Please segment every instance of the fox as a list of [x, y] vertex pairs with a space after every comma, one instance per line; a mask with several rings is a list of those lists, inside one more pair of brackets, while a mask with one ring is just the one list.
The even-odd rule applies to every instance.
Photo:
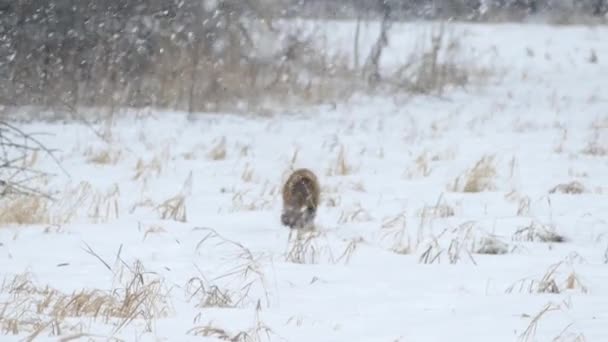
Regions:
[[320, 195], [320, 188], [317, 176], [309, 169], [302, 168], [292, 172], [284, 184], [282, 190], [283, 207], [281, 217], [281, 223], [291, 229], [302, 230], [310, 230], [314, 229], [314, 222], [317, 212]]

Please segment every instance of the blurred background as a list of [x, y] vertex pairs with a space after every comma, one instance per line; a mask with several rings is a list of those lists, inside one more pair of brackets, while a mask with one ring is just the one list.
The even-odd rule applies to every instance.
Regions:
[[[380, 77], [378, 65], [391, 23], [424, 19], [431, 20], [485, 22], [546, 22], [554, 24], [593, 24], [606, 22], [608, 0], [256, 0], [58, 0], [48, 1], [26, 0], [0, 0], [0, 104], [6, 108], [32, 106], [64, 110], [82, 106], [147, 107], [194, 112], [224, 110], [251, 111], [270, 101], [285, 104], [288, 99], [294, 102], [319, 103], [350, 95], [355, 91], [388, 84], [389, 77]], [[328, 30], [320, 23], [327, 20], [356, 22], [355, 35], [358, 35], [360, 22], [374, 21], [383, 23], [374, 48], [356, 56], [345, 57], [331, 53], [321, 44], [319, 31]], [[307, 30], [292, 24], [296, 22], [307, 22]], [[359, 37], [354, 35], [351, 42], [356, 47]]]

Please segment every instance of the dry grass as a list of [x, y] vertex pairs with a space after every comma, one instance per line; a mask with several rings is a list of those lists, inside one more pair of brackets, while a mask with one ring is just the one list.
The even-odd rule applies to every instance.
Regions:
[[411, 244], [407, 228], [407, 217], [405, 211], [395, 216], [384, 219], [381, 228], [382, 238], [383, 240], [388, 238], [391, 242], [391, 250], [396, 253], [401, 254], [409, 254], [413, 248]]
[[515, 241], [537, 242], [552, 243], [561, 243], [566, 241], [566, 238], [560, 234], [556, 232], [554, 227], [550, 226], [544, 225], [535, 221], [531, 221], [531, 223], [527, 226], [519, 228], [514, 234], [512, 238]]
[[364, 209], [360, 204], [356, 204], [354, 208], [347, 210], [343, 210], [340, 215], [338, 219], [338, 224], [344, 224], [352, 222], [368, 222], [372, 220], [372, 218], [368, 210]]
[[541, 318], [549, 312], [559, 310], [562, 308], [560, 306], [553, 303], [548, 303], [542, 310], [531, 318], [530, 322], [527, 327], [521, 335], [519, 335], [519, 341], [525, 342], [532, 341], [536, 341], [535, 337], [539, 322], [540, 322]]
[[244, 168], [242, 173], [241, 174], [241, 178], [243, 182], [248, 183], [253, 181], [254, 173], [254, 169], [247, 163]]
[[50, 214], [49, 209], [50, 205], [50, 201], [44, 198], [37, 196], [22, 196], [14, 198], [8, 197], [0, 198], [0, 225], [18, 224], [19, 225], [39, 224], [50, 223]]
[[[317, 264], [323, 260], [327, 260], [331, 263], [335, 263], [335, 258], [324, 233], [316, 231], [291, 231], [288, 242], [287, 251], [285, 254], [285, 261], [298, 264]], [[326, 238], [322, 243], [320, 238]]]
[[87, 162], [99, 165], [116, 165], [120, 160], [121, 154], [121, 150], [114, 149], [110, 148], [99, 150], [94, 150], [90, 149], [85, 152], [85, 156], [87, 157]]
[[211, 149], [206, 156], [210, 159], [216, 161], [223, 160], [225, 159], [227, 155], [226, 144], [226, 138], [222, 137]]
[[351, 165], [347, 159], [346, 154], [345, 147], [342, 145], [335, 160], [332, 163], [326, 172], [327, 176], [345, 176], [353, 173], [355, 170], [354, 166]]
[[438, 201], [435, 206], [424, 206], [420, 211], [419, 216], [423, 217], [444, 218], [451, 217], [455, 215], [454, 208], [448, 204]]
[[233, 307], [240, 307], [254, 305], [260, 306], [264, 302], [269, 307], [270, 299], [266, 278], [262, 266], [263, 255], [254, 255], [250, 250], [240, 243], [226, 238], [213, 229], [198, 226], [195, 230], [204, 232], [205, 236], [196, 244], [196, 252], [204, 249], [212, 251], [216, 248], [227, 248], [231, 257], [230, 268], [224, 273], [208, 280], [201, 270], [198, 275], [190, 279], [187, 286], [187, 292], [191, 298], [197, 298], [200, 306], [215, 304], [229, 305]]
[[407, 169], [404, 175], [405, 179], [411, 179], [421, 177], [427, 177], [431, 175], [432, 171], [430, 164], [430, 160], [427, 152], [424, 152], [415, 159], [414, 164]]
[[251, 211], [264, 210], [268, 209], [272, 207], [272, 200], [262, 189], [262, 193], [256, 195], [249, 190], [242, 190], [234, 193], [232, 197], [232, 207], [229, 209], [232, 211]]
[[581, 151], [583, 154], [593, 156], [599, 157], [603, 157], [608, 156], [608, 148], [605, 147], [596, 142], [591, 142]]
[[278, 337], [270, 327], [263, 322], [260, 317], [260, 309], [257, 307], [255, 314], [254, 325], [248, 328], [248, 329], [232, 332], [225, 328], [219, 327], [210, 322], [206, 324], [194, 327], [188, 331], [188, 333], [197, 336], [210, 337], [221, 341], [238, 342], [260, 342], [265, 341], [269, 342], [273, 340], [273, 336]]
[[7, 197], [1, 199], [0, 214], [0, 224], [64, 224], [72, 222], [78, 218], [85, 218], [90, 222], [97, 223], [109, 221], [120, 217], [120, 187], [116, 184], [111, 185], [106, 191], [95, 190], [90, 183], [83, 181], [74, 186], [69, 186], [58, 195], [56, 200], [50, 200], [39, 196]]
[[185, 196], [181, 194], [178, 194], [164, 201], [155, 208], [159, 213], [161, 219], [165, 220], [167, 219], [176, 221], [181, 222], [187, 222], [187, 214], [185, 202]]
[[53, 336], [60, 336], [66, 333], [83, 334], [82, 328], [90, 321], [114, 325], [114, 335], [133, 322], [144, 322], [144, 331], [152, 331], [155, 319], [167, 317], [172, 309], [168, 297], [168, 291], [162, 279], [150, 276], [139, 261], [130, 266], [124, 263], [122, 270], [116, 270], [115, 279], [119, 284], [108, 290], [92, 289], [83, 289], [67, 294], [48, 286], [41, 287], [35, 284], [31, 274], [20, 274], [4, 280], [0, 292], [9, 295], [0, 312], [0, 327], [5, 334], [30, 334], [27, 340], [31, 340], [43, 333]]
[[298, 264], [314, 264], [327, 263], [334, 264], [341, 263], [348, 264], [361, 244], [365, 243], [365, 240], [361, 237], [336, 242], [335, 248], [343, 252], [335, 254], [326, 233], [319, 231], [292, 230], [289, 235], [288, 242], [285, 254], [285, 261]]
[[495, 237], [491, 236], [483, 237], [479, 242], [479, 247], [474, 251], [478, 254], [483, 254], [496, 255], [505, 254], [509, 252], [509, 245]]
[[588, 289], [582, 283], [579, 277], [571, 267], [567, 270], [564, 271], [569, 262], [561, 261], [550, 266], [540, 280], [536, 280], [527, 278], [519, 280], [509, 287], [507, 288], [506, 293], [510, 293], [517, 292], [543, 294], [541, 293], [559, 294], [565, 291], [579, 290], [582, 293], [587, 293]]
[[192, 190], [193, 174], [194, 173], [190, 172], [183, 185], [179, 193], [157, 205], [155, 209], [159, 214], [162, 220], [168, 219], [180, 222], [187, 222], [186, 197], [190, 195]]
[[479, 227], [475, 221], [467, 221], [453, 228], [446, 228], [437, 235], [432, 235], [427, 239], [426, 243], [422, 243], [422, 252], [419, 257], [419, 262], [427, 264], [437, 263], [441, 263], [443, 256], [447, 257], [447, 261], [451, 264], [455, 264], [467, 260], [474, 264], [477, 264], [473, 256], [475, 254], [482, 254], [497, 255], [504, 254], [509, 252], [509, 245], [499, 239], [499, 237], [488, 233]]
[[460, 191], [470, 193], [475, 193], [494, 190], [496, 187], [493, 180], [496, 175], [495, 158], [494, 156], [484, 156], [470, 169], [464, 172], [461, 176], [457, 177], [450, 187], [450, 190], [455, 191]]
[[460, 42], [458, 37], [450, 32], [446, 32], [445, 26], [442, 22], [438, 28], [418, 44], [418, 48], [409, 55], [405, 64], [391, 77], [397, 88], [412, 93], [431, 94], [441, 96], [447, 90], [454, 87], [464, 87], [474, 80], [478, 82], [488, 79], [492, 72], [485, 68], [475, 67], [475, 61], [464, 61]]
[[163, 168], [163, 164], [160, 159], [156, 157], [152, 159], [152, 160], [148, 162], [144, 162], [142, 159], [138, 159], [135, 168], [135, 172], [132, 178], [134, 180], [143, 180], [145, 183], [151, 176], [159, 177], [162, 172]]
[[120, 211], [118, 202], [120, 197], [120, 190], [118, 185], [114, 184], [104, 193], [97, 192], [93, 194], [89, 208], [89, 212], [88, 217], [94, 222], [107, 222], [113, 219], [118, 219], [120, 216]]
[[199, 276], [192, 277], [188, 282], [186, 288], [186, 292], [188, 295], [190, 301], [196, 298], [197, 307], [202, 308], [216, 307], [221, 308], [232, 308], [237, 307], [241, 303], [243, 298], [234, 299], [239, 293], [233, 293], [228, 289], [221, 288], [219, 285], [211, 283], [204, 275], [202, 271], [199, 268]]
[[559, 193], [564, 194], [581, 194], [587, 192], [585, 186], [581, 183], [577, 181], [573, 181], [571, 182], [557, 185], [548, 191], [551, 194]]

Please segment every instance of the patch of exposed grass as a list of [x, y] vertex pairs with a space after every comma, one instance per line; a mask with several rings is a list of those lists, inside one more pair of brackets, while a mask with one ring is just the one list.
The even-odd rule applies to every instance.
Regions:
[[496, 188], [493, 180], [496, 175], [495, 156], [484, 156], [470, 169], [464, 172], [461, 176], [457, 177], [450, 187], [452, 191], [460, 191], [470, 193], [475, 193], [494, 190]]
[[554, 243], [561, 243], [566, 241], [566, 238], [562, 235], [556, 232], [554, 227], [550, 226], [544, 225], [535, 221], [531, 221], [529, 225], [519, 228], [514, 234], [512, 238], [515, 241], [537, 242]]
[[226, 138], [222, 137], [211, 149], [207, 154], [208, 158], [215, 161], [223, 160], [227, 157]]
[[144, 331], [152, 331], [155, 319], [167, 317], [172, 309], [163, 279], [151, 276], [139, 261], [130, 266], [125, 264], [123, 268], [115, 270], [117, 284], [108, 290], [96, 289], [81, 289], [68, 294], [48, 286], [40, 286], [36, 284], [31, 274], [20, 274], [4, 279], [0, 292], [8, 295], [0, 314], [0, 327], [5, 334], [18, 334], [29, 333], [29, 341], [42, 333], [59, 336], [69, 333], [80, 333], [78, 326], [90, 320], [114, 325], [114, 334], [135, 322], [144, 322]]
[[550, 194], [558, 193], [565, 194], [581, 194], [587, 192], [587, 190], [583, 184], [578, 181], [573, 181], [571, 182], [557, 185], [551, 189], [549, 191]]

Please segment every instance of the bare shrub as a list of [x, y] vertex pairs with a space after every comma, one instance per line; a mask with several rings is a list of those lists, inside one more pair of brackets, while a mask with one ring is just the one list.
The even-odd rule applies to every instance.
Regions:
[[41, 155], [49, 157], [60, 167], [59, 163], [54, 154], [55, 151], [47, 148], [36, 138], [38, 134], [26, 133], [19, 128], [4, 121], [0, 121], [0, 224], [35, 224], [48, 222], [50, 216], [48, 211], [53, 199], [50, 194], [42, 189], [53, 175], [47, 171], [39, 169], [36, 165]]
[[397, 87], [411, 93], [434, 94], [440, 96], [448, 89], [452, 87], [463, 87], [467, 85], [473, 80], [482, 80], [490, 76], [490, 71], [480, 67], [475, 67], [474, 61], [464, 62], [459, 62], [460, 44], [456, 36], [447, 32], [445, 24], [441, 23], [437, 31], [430, 34], [430, 46], [426, 47], [427, 42], [423, 42], [420, 50], [411, 53], [406, 64], [401, 67], [392, 77]]
[[0, 120], [0, 200], [8, 197], [35, 196], [39, 196], [51, 198], [49, 194], [40, 190], [41, 182], [44, 186], [44, 181], [54, 175], [50, 172], [40, 169], [35, 166], [41, 154], [52, 159], [63, 172], [67, 174], [60, 165], [54, 154], [57, 151], [47, 148], [44, 144], [38, 140], [37, 136], [42, 135], [39, 133], [28, 133], [13, 125], [7, 122]]

